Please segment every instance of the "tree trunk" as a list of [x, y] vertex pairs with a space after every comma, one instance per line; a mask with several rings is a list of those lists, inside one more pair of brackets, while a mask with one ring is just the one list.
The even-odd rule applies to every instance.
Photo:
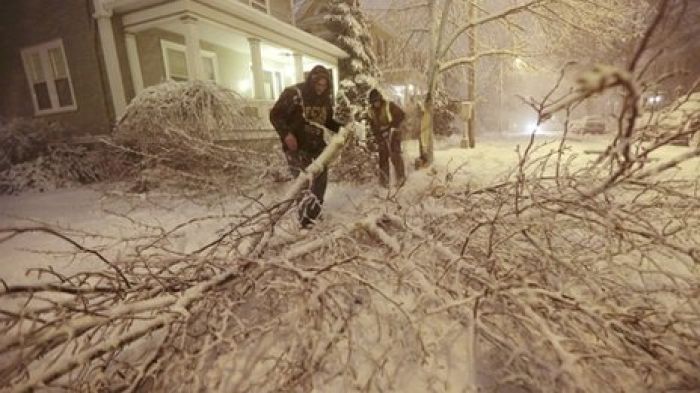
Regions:
[[432, 97], [429, 93], [424, 103], [423, 113], [421, 118], [420, 129], [420, 136], [419, 140], [420, 154], [419, 163], [415, 166], [419, 167], [426, 166], [433, 162], [434, 157], [433, 152], [433, 104]]
[[[477, 60], [468, 66], [468, 99], [471, 103], [471, 112], [468, 121], [468, 138], [469, 148], [475, 148], [475, 133], [476, 101], [476, 70]], [[477, 52], [476, 44], [477, 40], [477, 27], [475, 26], [469, 36], [469, 46], [470, 56], [476, 56]], [[477, 1], [475, 0], [469, 4], [469, 21], [472, 22], [476, 20], [476, 15]]]
[[439, 60], [441, 52], [442, 42], [445, 27], [447, 23], [447, 17], [451, 4], [451, 0], [447, 0], [443, 5], [442, 14], [440, 19], [436, 20], [437, 1], [433, 0], [428, 0], [430, 28], [430, 46], [429, 51], [430, 55], [428, 76], [427, 81], [427, 92], [424, 104], [424, 110], [421, 122], [420, 147], [420, 153], [419, 162], [420, 166], [425, 166], [430, 165], [433, 161], [433, 139], [434, 137], [433, 122], [434, 98], [436, 93], [436, 83], [439, 72]]
[[435, 0], [428, 0], [428, 7], [429, 12], [428, 17], [430, 25], [429, 54], [430, 54], [428, 75], [427, 78], [427, 92], [424, 101], [423, 112], [420, 125], [419, 150], [420, 155], [416, 166], [417, 168], [429, 165], [433, 162], [433, 146], [432, 142], [433, 136], [433, 103], [435, 74], [437, 73], [437, 61], [436, 54], [437, 29], [435, 17], [436, 5]]

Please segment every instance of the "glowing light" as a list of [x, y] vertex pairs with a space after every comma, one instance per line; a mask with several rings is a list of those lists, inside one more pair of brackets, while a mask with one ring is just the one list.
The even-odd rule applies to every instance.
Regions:
[[403, 96], [406, 89], [406, 86], [397, 85], [393, 85], [392, 88], [395, 94], [399, 96]]
[[647, 98], [648, 103], [652, 104], [656, 104], [660, 103], [663, 99], [664, 98], [660, 95], [654, 95], [656, 96], [651, 96]]
[[238, 90], [241, 94], [242, 93], [249, 91], [251, 88], [251, 84], [250, 80], [246, 79], [245, 79], [238, 81]]
[[540, 126], [535, 122], [531, 122], [527, 124], [526, 127], [523, 132], [526, 134], [536, 134], [541, 131]]

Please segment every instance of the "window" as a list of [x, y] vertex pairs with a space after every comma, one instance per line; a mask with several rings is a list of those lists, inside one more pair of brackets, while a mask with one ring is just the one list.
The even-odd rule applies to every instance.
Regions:
[[283, 87], [282, 80], [282, 76], [281, 72], [277, 71], [267, 70], [263, 70], [263, 78], [264, 94], [264, 98], [268, 99], [273, 100], [281, 94]]
[[267, 13], [269, 13], [269, 7], [267, 3], [269, 1], [265, 0], [250, 0], [250, 5], [254, 8], [260, 11]]
[[21, 55], [35, 109], [35, 114], [40, 115], [73, 110], [77, 109], [74, 97], [74, 92], [63, 46], [62, 40], [58, 39], [39, 45], [23, 49]]
[[239, 0], [240, 2], [248, 5], [255, 9], [268, 14], [270, 13], [269, 0]]
[[[188, 76], [186, 52], [185, 46], [168, 41], [161, 40], [161, 44], [162, 48], [165, 67], [166, 79], [177, 81], [188, 81]], [[203, 75], [204, 80], [219, 82], [218, 62], [216, 53], [208, 51], [201, 50], [201, 56]]]

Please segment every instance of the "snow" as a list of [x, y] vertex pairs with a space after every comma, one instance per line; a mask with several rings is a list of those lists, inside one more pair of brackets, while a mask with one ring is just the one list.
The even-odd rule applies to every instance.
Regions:
[[[167, 194], [132, 195], [125, 200], [96, 188], [83, 187], [0, 197], [0, 219], [3, 227], [48, 225], [69, 229], [79, 229], [91, 244], [106, 246], [131, 235], [145, 232], [144, 225], [156, 225], [168, 228], [195, 217], [212, 215], [210, 201], [196, 202], [184, 199], [174, 199]], [[529, 140], [527, 135], [511, 136], [504, 138], [491, 137], [478, 140], [476, 149], [463, 149], [458, 147], [459, 137], [438, 141], [435, 156], [434, 171], [415, 171], [411, 164], [418, 155], [417, 141], [404, 141], [403, 149], [409, 180], [401, 192], [405, 196], [419, 194], [435, 179], [436, 174], [455, 173], [452, 181], [477, 187], [495, 183], [509, 174], [518, 161], [517, 148], [524, 149]], [[87, 262], [67, 261], [59, 255], [44, 254], [48, 251], [71, 251], [71, 247], [59, 240], [44, 234], [35, 233], [22, 236], [0, 244], [0, 264], [3, 278], [9, 283], [25, 283], [32, 280], [24, 275], [24, 270], [31, 266], [51, 266], [79, 270]], [[324, 214], [330, 220], [339, 220], [355, 213], [356, 207], [374, 198], [384, 198], [390, 192], [373, 184], [361, 185], [330, 182], [327, 190]], [[212, 237], [226, 220], [226, 214], [233, 214], [248, 201], [230, 199], [226, 201], [216, 201], [215, 218], [193, 224], [179, 235], [180, 243], [171, 246], [182, 252], [195, 249]], [[597, 159], [595, 152], [602, 152], [612, 135], [570, 138], [571, 156], [578, 167]], [[700, 173], [700, 158], [695, 157], [672, 169], [668, 175], [677, 178], [692, 178]], [[665, 161], [690, 151], [686, 146], [665, 146], [651, 156], [651, 161]], [[535, 142], [543, 152], [558, 148], [558, 139], [554, 135], [536, 136]], [[91, 240], [89, 234], [100, 234], [107, 239]], [[133, 221], [127, 220], [119, 214], [127, 212]]]
[[[341, 64], [341, 73], [346, 72], [345, 80], [340, 82], [339, 101], [342, 106], [359, 106], [364, 99], [369, 90], [377, 85], [377, 80], [380, 76], [380, 72], [377, 66], [377, 61], [371, 45], [372, 41], [367, 22], [361, 10], [355, 5], [349, 5], [342, 1], [331, 1], [325, 16], [326, 27], [335, 35], [335, 44], [344, 50], [350, 55], [346, 71]], [[358, 107], [360, 115], [364, 109]]]
[[[104, 189], [83, 187], [71, 189], [64, 189], [41, 193], [26, 193], [21, 195], [0, 197], [0, 216], [3, 228], [16, 227], [48, 227], [61, 228], [79, 240], [84, 240], [87, 246], [105, 250], [103, 254], [109, 258], [120, 254], [122, 241], [140, 234], [153, 235], [152, 227], [172, 228], [195, 217], [214, 216], [210, 219], [193, 223], [173, 237], [179, 242], [168, 244], [171, 249], [182, 252], [194, 250], [212, 238], [227, 221], [226, 214], [235, 213], [246, 201], [218, 201], [217, 206], [208, 205], [207, 201], [196, 202], [186, 199], [173, 198], [169, 195], [160, 194], [122, 196]], [[73, 247], [50, 235], [41, 233], [31, 233], [0, 243], [0, 264], [3, 268], [1, 277], [9, 284], [20, 284], [34, 282], [34, 278], [24, 275], [26, 268], [51, 266], [69, 274], [88, 268], [98, 268], [103, 265], [92, 257], [85, 256], [73, 259], [66, 254], [75, 251]]]
[[[314, 392], [362, 390], [351, 381], [371, 381], [376, 365], [386, 362], [383, 379], [376, 386], [390, 391], [413, 392], [436, 391], [461, 391], [489, 379], [488, 370], [491, 353], [473, 351], [473, 338], [469, 320], [459, 320], [448, 315], [451, 308], [470, 303], [477, 292], [447, 304], [435, 294], [425, 293], [418, 299], [398, 283], [384, 282], [372, 283], [352, 271], [338, 269], [336, 274], [343, 274], [365, 284], [368, 291], [378, 296], [355, 295], [364, 302], [372, 298], [373, 313], [362, 312], [348, 324], [353, 343], [352, 362], [356, 366], [354, 378], [330, 376], [321, 372], [313, 376]], [[0, 215], [3, 227], [45, 224], [86, 232], [78, 236], [110, 257], [125, 251], [121, 240], [141, 234], [154, 235], [153, 227], [170, 229], [195, 217], [212, 217], [183, 227], [167, 246], [173, 250], [185, 252], [194, 250], [219, 235], [232, 216], [245, 211], [251, 201], [240, 197], [196, 201], [167, 194], [119, 195], [111, 187], [71, 189], [0, 197]], [[374, 184], [329, 183], [323, 221], [311, 232], [300, 232], [286, 221], [279, 226], [288, 228], [271, 241], [270, 246], [277, 246], [290, 239], [309, 237], [309, 243], [290, 251], [303, 252], [318, 246], [328, 238], [331, 243], [353, 229], [351, 224], [358, 221], [393, 249], [387, 258], [380, 250], [369, 250], [365, 257], [377, 256], [374, 263], [391, 266], [428, 289], [432, 286], [425, 277], [422, 266], [411, 259], [399, 259], [402, 265], [393, 267], [393, 256], [406, 251], [376, 223], [395, 199], [409, 209], [426, 194], [436, 195], [446, 183], [473, 189], [497, 183], [509, 175], [529, 141], [529, 135], [518, 135], [501, 138], [479, 138], [475, 149], [458, 149], [459, 136], [436, 142], [435, 164], [431, 169], [415, 171], [410, 164], [418, 155], [416, 141], [404, 141], [404, 155], [408, 171], [408, 182], [401, 190], [383, 189]], [[275, 335], [266, 334], [219, 358], [206, 373], [206, 378], [223, 380], [220, 391], [234, 391], [238, 388], [260, 386], [254, 384], [267, 379], [267, 370], [274, 366], [276, 355], [288, 352], [286, 336], [292, 344], [298, 334], [290, 324], [285, 330], [274, 330]], [[33, 252], [38, 251], [70, 251], [70, 247], [44, 234], [28, 234], [0, 243], [1, 277], [9, 283], [27, 283], [33, 281], [24, 275], [24, 269], [34, 266], [52, 266], [67, 273], [87, 268], [108, 269], [96, 259], [84, 257], [74, 261], [69, 256]], [[579, 137], [568, 144], [575, 168], [595, 160], [611, 139], [612, 135]], [[695, 178], [700, 171], [700, 158], [695, 157], [664, 175], [680, 178]], [[534, 142], [539, 154], [558, 149], [558, 141], [554, 135], [537, 135]], [[653, 154], [651, 159], [663, 161], [687, 152], [687, 147], [668, 146]], [[564, 360], [574, 362], [556, 332], [544, 330]], [[436, 215], [449, 216], [450, 212], [440, 205], [424, 201], [421, 209]], [[455, 253], [433, 241], [435, 253], [446, 261], [455, 260]], [[279, 320], [302, 321], [305, 309], [291, 309], [286, 315], [279, 315]], [[680, 276], [689, 272], [686, 268], [667, 263], [666, 272]], [[310, 356], [318, 360], [327, 342], [314, 343]], [[263, 190], [271, 200], [282, 193], [283, 186], [273, 189]], [[622, 270], [615, 275], [625, 280], [625, 260], [614, 264]], [[305, 307], [315, 310], [316, 295], [311, 294]], [[344, 353], [348, 344], [342, 340], [335, 352]], [[403, 217], [389, 216], [389, 220], [402, 225]], [[416, 230], [412, 233], [418, 238], [432, 236]], [[322, 294], [327, 288], [320, 286], [314, 289], [316, 294]], [[412, 350], [418, 347], [426, 348], [428, 355]], [[529, 309], [533, 321], [541, 319]], [[639, 285], [650, 285], [639, 276]], [[381, 327], [374, 318], [378, 316], [382, 318]], [[264, 359], [251, 364], [250, 359]], [[288, 253], [283, 260], [295, 256]], [[430, 317], [417, 320], [422, 314]], [[86, 236], [99, 233], [102, 237]]]
[[669, 105], [659, 110], [648, 110], [640, 114], [636, 124], [638, 128], [643, 129], [649, 127], [653, 128], [658, 127], [661, 132], [679, 132], [684, 131], [684, 126], [691, 121], [700, 121], [700, 92], [688, 95], [684, 95]]

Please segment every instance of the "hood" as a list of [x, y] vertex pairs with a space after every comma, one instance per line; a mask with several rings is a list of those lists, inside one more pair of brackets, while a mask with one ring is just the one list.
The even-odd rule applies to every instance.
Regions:
[[328, 69], [321, 65], [315, 65], [312, 69], [308, 74], [305, 83], [306, 90], [313, 93], [313, 85], [316, 80], [320, 78], [325, 78], [328, 82], [328, 88], [327, 95], [331, 96], [333, 91], [332, 80], [330, 72]]
[[375, 100], [378, 100], [383, 103], [384, 101], [384, 99], [382, 95], [379, 91], [378, 89], [374, 88], [370, 91], [368, 99], [370, 103]]

